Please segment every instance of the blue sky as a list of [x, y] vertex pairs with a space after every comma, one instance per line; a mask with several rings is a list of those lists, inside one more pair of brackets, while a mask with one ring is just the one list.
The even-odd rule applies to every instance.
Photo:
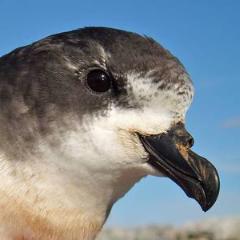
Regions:
[[194, 150], [208, 158], [215, 164], [219, 171], [221, 179], [221, 190], [218, 202], [209, 212], [203, 213], [195, 201], [187, 198], [181, 189], [169, 179], [149, 177], [143, 180], [138, 184], [121, 200], [115, 205], [108, 221], [108, 225], [119, 225], [123, 226], [156, 223], [171, 223], [178, 224], [189, 221], [209, 217], [240, 216], [240, 79], [239, 75], [240, 65], [240, 26], [240, 0], [203, 0], [199, 1], [185, 0], [147, 0], [129, 1], [125, 0], [117, 1], [92, 1], [70, 0], [66, 1], [54, 0], [43, 0], [39, 1], [25, 0], [0, 0], [0, 27], [1, 31], [0, 44], [0, 56], [17, 47], [25, 45], [51, 34], [87, 26], [105, 26], [119, 28], [132, 31], [151, 36], [178, 57], [184, 64], [194, 81], [196, 92], [195, 98], [187, 117], [187, 125], [195, 139]]

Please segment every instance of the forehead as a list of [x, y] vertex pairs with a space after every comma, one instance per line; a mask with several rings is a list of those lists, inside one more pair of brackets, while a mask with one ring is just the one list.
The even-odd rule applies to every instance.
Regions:
[[101, 46], [107, 55], [110, 55], [109, 63], [113, 67], [120, 72], [122, 71], [126, 72], [132, 69], [138, 69], [138, 72], [143, 71], [145, 72], [153, 68], [161, 62], [165, 62], [167, 60], [177, 61], [180, 66], [181, 64], [178, 60], [159, 44], [152, 39], [147, 37], [142, 36], [135, 33], [128, 32], [120, 30], [105, 28], [85, 28], [80, 31], [78, 37], [93, 41]]
[[85, 53], [91, 55], [95, 53], [95, 57], [98, 58], [99, 56], [99, 46], [101, 46], [106, 53], [111, 54], [111, 62], [118, 66], [119, 66], [119, 70], [122, 69], [126, 70], [137, 66], [143, 70], [147, 70], [152, 68], [160, 61], [164, 61], [168, 59], [174, 60], [181, 64], [178, 60], [159, 44], [152, 39], [144, 36], [139, 35], [135, 33], [115, 29], [99, 27], [90, 27], [68, 32], [54, 35], [47, 38], [53, 43], [74, 46], [74, 52], [78, 49], [84, 50]]

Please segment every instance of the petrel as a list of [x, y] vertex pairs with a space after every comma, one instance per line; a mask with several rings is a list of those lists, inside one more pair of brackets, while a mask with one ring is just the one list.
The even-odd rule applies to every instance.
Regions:
[[0, 58], [0, 207], [0, 235], [2, 240], [93, 240], [104, 224], [114, 203], [120, 198], [138, 181], [147, 175], [164, 176], [168, 177], [181, 187], [188, 197], [194, 198], [206, 212], [215, 202], [219, 191], [219, 179], [216, 169], [209, 161], [193, 152], [191, 148], [194, 142], [193, 138], [185, 128], [185, 116], [193, 97], [194, 92], [192, 82], [184, 67], [176, 57], [151, 38], [133, 33], [115, 29], [100, 27], [89, 27], [54, 35], [24, 47], [19, 48]]

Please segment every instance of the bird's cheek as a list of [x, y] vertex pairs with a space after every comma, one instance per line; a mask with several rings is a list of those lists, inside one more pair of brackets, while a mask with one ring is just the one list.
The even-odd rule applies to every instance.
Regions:
[[121, 148], [123, 152], [121, 153], [124, 155], [124, 159], [121, 160], [123, 160], [129, 164], [135, 165], [142, 164], [146, 161], [147, 157], [147, 153], [146, 152], [139, 141], [138, 137], [137, 137], [136, 133], [128, 130], [122, 129], [118, 129], [117, 132], [118, 138], [118, 142], [119, 148]]

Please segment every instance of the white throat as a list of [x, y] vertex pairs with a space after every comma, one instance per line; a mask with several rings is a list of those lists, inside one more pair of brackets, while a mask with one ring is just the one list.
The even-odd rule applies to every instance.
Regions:
[[[93, 155], [91, 160], [90, 157], [85, 151], [85, 158], [78, 162], [71, 156], [66, 156], [65, 151], [59, 152], [50, 151], [50, 148], [42, 144], [43, 149], [25, 161], [8, 161], [2, 156], [0, 162], [0, 173], [5, 181], [0, 183], [0, 203], [7, 212], [2, 211], [0, 222], [2, 229], [0, 229], [2, 236], [10, 236], [5, 238], [11, 240], [14, 236], [29, 238], [49, 240], [48, 236], [39, 236], [44, 232], [48, 231], [57, 239], [79, 239], [80, 235], [82, 240], [92, 240], [100, 230], [108, 215], [114, 202], [124, 195], [144, 174], [140, 169], [130, 169], [126, 168], [119, 171], [110, 167], [108, 171], [103, 168], [92, 170], [90, 171], [83, 163], [97, 160], [101, 162], [101, 156], [95, 159]], [[10, 224], [12, 218], [16, 219], [16, 227]], [[69, 151], [69, 147], [77, 147], [69, 143], [71, 146], [65, 146]], [[58, 235], [64, 236], [64, 238], [58, 238]], [[6, 222], [6, 216], [10, 218]], [[71, 237], [76, 235], [76, 238]]]

